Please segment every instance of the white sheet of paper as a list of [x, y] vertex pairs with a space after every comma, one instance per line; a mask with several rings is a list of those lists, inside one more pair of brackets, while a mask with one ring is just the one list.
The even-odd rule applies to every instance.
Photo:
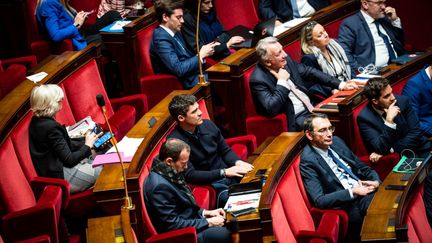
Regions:
[[240, 195], [230, 196], [224, 208], [227, 212], [235, 211], [251, 207], [258, 208], [261, 194], [261, 192], [256, 192], [258, 193], [253, 193]]
[[35, 74], [25, 77], [35, 83], [39, 82], [40, 81], [48, 75], [48, 73], [44, 72], [40, 72]]
[[112, 30], [121, 30], [123, 27], [124, 26], [130, 23], [132, 21], [126, 21], [118, 20], [120, 21], [116, 21], [114, 25], [109, 29]]
[[[126, 157], [130, 157], [134, 155], [144, 138], [129, 138], [125, 136], [121, 141], [117, 143], [117, 145], [119, 152], [123, 152], [124, 156]], [[116, 153], [114, 145], [113, 147], [109, 149], [106, 153]]]
[[275, 27], [274, 31], [273, 36], [277, 36], [287, 30], [311, 18], [309, 17], [305, 17], [303, 18], [299, 18], [293, 19], [284, 23], [283, 24], [276, 27]]

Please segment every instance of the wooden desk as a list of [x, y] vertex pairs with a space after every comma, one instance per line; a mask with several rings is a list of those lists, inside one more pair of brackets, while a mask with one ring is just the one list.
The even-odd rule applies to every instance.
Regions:
[[258, 212], [256, 212], [241, 216], [237, 218], [240, 230], [239, 231], [241, 242], [262, 242], [263, 240], [270, 241], [273, 237], [272, 221], [270, 209], [271, 199], [272, 199], [277, 186], [284, 173], [294, 159], [300, 152], [306, 143], [306, 140], [303, 133], [283, 133], [272, 140], [270, 144], [264, 149], [254, 162], [254, 170], [245, 175], [241, 182], [241, 183], [245, 183], [258, 180], [255, 176], [256, 171], [260, 169], [267, 169], [267, 179], [263, 188], [258, 210]]
[[[108, 243], [125, 242], [122, 235], [121, 237], [118, 232], [116, 235], [116, 231], [121, 231], [121, 220], [119, 215], [115, 216], [110, 216], [106, 217], [94, 218], [88, 220], [88, 226], [86, 230], [87, 242], [90, 243], [97, 243], [104, 242]], [[116, 238], [119, 238], [119, 241], [116, 240]], [[122, 242], [120, 239], [124, 240]]]
[[399, 185], [406, 186], [409, 181], [401, 181], [401, 179], [404, 174], [391, 172], [386, 178], [376, 193], [368, 209], [366, 217], [364, 219], [361, 235], [361, 241], [396, 241], [395, 226], [395, 216], [399, 201], [403, 191], [401, 190], [389, 190], [384, 187], [391, 185]]
[[147, 9], [144, 15], [134, 20], [123, 28], [124, 32], [117, 33], [107, 32], [100, 32], [105, 45], [108, 49], [114, 60], [116, 60], [118, 65], [124, 90], [126, 94], [134, 94], [140, 92], [139, 81], [140, 76], [139, 67], [141, 60], [137, 46], [137, 33], [141, 30], [156, 22], [156, 17], [153, 6], [152, 8]]
[[[343, 100], [337, 104], [337, 108], [333, 109], [323, 109], [317, 108], [313, 110], [316, 112], [326, 113], [329, 117], [332, 123], [336, 128], [335, 135], [339, 136], [355, 151], [356, 140], [354, 136], [354, 128], [353, 111], [364, 102], [367, 100], [363, 96], [363, 89], [359, 89], [358, 91]], [[432, 48], [429, 48], [424, 55], [408, 63], [401, 65], [391, 64], [384, 70], [386, 71], [382, 76], [388, 79], [393, 87], [405, 79], [414, 75], [426, 65], [432, 63]]]
[[[238, 135], [242, 135], [246, 133], [246, 128], [245, 123], [246, 117], [244, 105], [245, 95], [243, 80], [244, 72], [256, 64], [258, 59], [253, 48], [246, 48], [238, 51], [206, 70], [208, 72], [209, 80], [217, 91], [226, 106], [227, 117], [230, 125], [230, 134], [234, 136]], [[359, 10], [359, 1], [340, 1], [317, 12], [311, 19], [316, 21], [325, 26], [350, 15]], [[306, 21], [278, 35], [279, 42], [284, 46], [291, 44], [299, 38], [300, 29], [309, 21]]]

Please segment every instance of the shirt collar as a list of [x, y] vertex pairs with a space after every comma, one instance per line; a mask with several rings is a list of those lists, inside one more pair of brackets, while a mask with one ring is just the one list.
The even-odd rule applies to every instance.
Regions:
[[361, 13], [365, 19], [365, 20], [369, 25], [373, 23], [374, 23], [375, 19], [373, 18], [363, 10], [360, 10]]
[[432, 64], [431, 66], [427, 66], [425, 69], [425, 72], [427, 76], [430, 80], [432, 80], [430, 71], [431, 69]]
[[328, 149], [325, 150], [312, 145], [313, 148], [323, 157], [323, 156], [327, 157], [328, 155]]
[[373, 109], [376, 110], [374, 111], [378, 113], [378, 115], [382, 116], [384, 113], [385, 112], [376, 108], [375, 107], [375, 106], [371, 104]]
[[170, 29], [169, 28], [162, 25], [159, 26], [161, 27], [166, 31], [167, 31], [170, 36], [173, 37], [174, 37], [175, 33]]

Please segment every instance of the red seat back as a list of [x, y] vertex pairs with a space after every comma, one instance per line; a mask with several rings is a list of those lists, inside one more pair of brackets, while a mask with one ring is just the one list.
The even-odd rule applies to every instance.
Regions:
[[8, 212], [13, 212], [29, 208], [35, 205], [36, 201], [32, 190], [22, 170], [15, 152], [11, 139], [7, 138], [5, 142], [1, 145], [0, 150], [0, 195], [3, 205]]
[[301, 62], [301, 56], [302, 56], [300, 40], [298, 38], [297, 40], [290, 44], [284, 47], [284, 51], [289, 55], [294, 62], [299, 63]]
[[330, 38], [332, 38], [336, 39], [338, 36], [340, 24], [342, 23], [343, 19], [339, 19], [335, 21], [330, 23], [325, 26], [325, 29], [328, 34]]
[[412, 76], [411, 76], [409, 77], [408, 77], [392, 85], [393, 93], [399, 95], [401, 95], [404, 87], [405, 85]]
[[424, 188], [424, 184], [422, 184], [418, 190], [413, 196], [411, 204], [408, 208], [407, 216], [406, 217], [405, 222], [408, 226], [408, 238], [410, 243], [432, 242], [432, 229], [427, 219], [426, 214], [426, 210], [424, 204], [423, 198]]
[[[288, 223], [294, 235], [299, 235], [300, 231], [304, 230], [308, 230], [315, 231], [314, 221], [309, 210], [309, 208], [305, 201], [303, 197], [302, 191], [300, 190], [295, 170], [294, 170], [293, 166], [290, 166], [285, 173], [282, 178], [277, 187], [276, 192], [279, 196], [283, 206]], [[299, 160], [299, 154], [295, 160]]]
[[245, 71], [243, 78], [245, 94], [245, 103], [246, 117], [257, 115], [253, 101], [253, 100], [249, 83], [250, 77], [255, 67], [253, 67]]
[[107, 114], [108, 118], [112, 116], [114, 112], [103, 85], [96, 61], [93, 59], [73, 73], [62, 82], [67, 99], [71, 108], [75, 120], [78, 121], [90, 115], [94, 121], [100, 124], [104, 124], [105, 122], [103, 115], [96, 101], [96, 95], [101, 94], [105, 97]]
[[158, 26], [158, 25], [157, 21], [149, 26], [142, 30], [137, 33], [137, 50], [139, 53], [139, 68], [140, 72], [141, 72], [139, 76], [143, 76], [154, 75], [154, 73], [151, 62], [150, 55], [150, 46], [152, 39], [154, 29]]
[[291, 229], [285, 212], [286, 210], [282, 201], [279, 194], [277, 193], [276, 193], [273, 198], [271, 204], [271, 210], [272, 220], [273, 232], [278, 243], [279, 242], [297, 242], [295, 237]]
[[[259, 22], [259, 18], [256, 10], [255, 5], [253, 0], [217, 0], [213, 2], [217, 15], [226, 30], [229, 30], [239, 25], [242, 25], [251, 29], [253, 29], [258, 22]], [[235, 14], [232, 13], [235, 9]]]
[[354, 153], [355, 154], [359, 157], [361, 156], [365, 156], [369, 155], [363, 142], [362, 139], [357, 121], [357, 118], [359, 114], [366, 106], [368, 102], [366, 101], [363, 102], [363, 103], [355, 108], [354, 107], [353, 114], [354, 136], [354, 140], [356, 145], [352, 148], [351, 148]]

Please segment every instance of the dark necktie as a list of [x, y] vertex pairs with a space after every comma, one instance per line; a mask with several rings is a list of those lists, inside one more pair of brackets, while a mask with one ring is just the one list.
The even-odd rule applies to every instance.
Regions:
[[181, 34], [177, 33], [174, 36], [174, 38], [181, 48], [185, 54], [188, 54], [187, 50], [185, 48], [183, 40], [180, 35]]
[[374, 23], [376, 26], [378, 34], [383, 40], [385, 44], [389, 54], [389, 62], [394, 59], [396, 58], [394, 50], [390, 43], [388, 36], [381, 32], [379, 26], [381, 25], [376, 21], [374, 21]]
[[328, 152], [329, 155], [338, 166], [340, 168], [341, 168], [347, 173], [354, 179], [358, 181], [360, 180], [345, 164], [334, 156], [333, 152], [329, 149]]
[[290, 0], [292, 7], [293, 15], [293, 19], [296, 18], [300, 18], [300, 15], [297, 3], [297, 0]]

